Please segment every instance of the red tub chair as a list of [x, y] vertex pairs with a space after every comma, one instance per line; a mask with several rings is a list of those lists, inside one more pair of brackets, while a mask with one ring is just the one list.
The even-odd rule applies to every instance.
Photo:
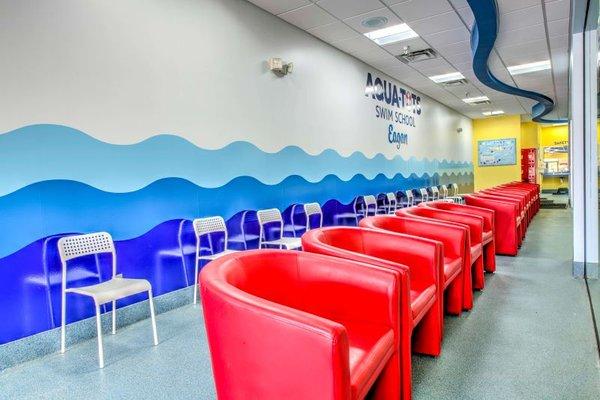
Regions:
[[381, 399], [400, 399], [401, 382], [399, 345], [402, 274], [394, 270], [302, 252], [278, 250], [256, 250], [228, 255], [210, 262], [200, 273], [201, 297], [218, 400], [262, 399], [309, 400], [350, 400], [368, 398]]
[[397, 210], [396, 215], [403, 216], [411, 216], [422, 217], [431, 219], [446, 223], [455, 223], [468, 228], [469, 232], [471, 268], [474, 289], [483, 290], [485, 284], [484, 273], [483, 250], [483, 218], [478, 216], [461, 214], [454, 212], [423, 207], [414, 207]]
[[445, 309], [448, 314], [459, 315], [463, 309], [470, 310], [473, 304], [473, 298], [471, 276], [471, 268], [469, 246], [468, 228], [462, 226], [446, 224], [423, 218], [414, 218], [384, 215], [365, 218], [358, 225], [365, 228], [376, 229], [420, 237], [438, 241], [443, 244], [444, 273], [444, 289], [445, 293], [444, 302]]
[[517, 253], [520, 240], [518, 231], [519, 217], [518, 206], [514, 203], [504, 201], [500, 198], [495, 198], [492, 196], [473, 195], [464, 195], [465, 202], [467, 205], [490, 209], [494, 210], [495, 248], [497, 254], [515, 256]]
[[365, 263], [401, 272], [406, 278], [407, 285], [402, 292], [408, 294], [401, 305], [401, 333], [400, 346], [402, 379], [402, 399], [411, 399], [411, 338], [412, 340], [412, 349], [416, 352], [437, 357], [441, 352], [442, 330], [442, 291], [440, 283], [442, 279], [442, 244], [434, 241], [393, 233], [354, 227], [329, 227], [308, 231], [302, 236], [303, 250]]
[[507, 190], [502, 188], [500, 189], [494, 188], [492, 189], [486, 189], [481, 191], [480, 193], [484, 193], [518, 201], [520, 206], [521, 214], [521, 218], [523, 222], [523, 226], [526, 230], [532, 218], [532, 210], [530, 210], [528, 197], [527, 194], [519, 191]]
[[477, 215], [483, 218], [483, 230], [482, 237], [484, 266], [485, 271], [492, 273], [496, 271], [495, 228], [494, 224], [495, 214], [494, 210], [467, 205], [448, 202], [429, 202], [427, 203], [423, 203], [423, 206], [450, 211], [458, 212], [471, 215]]
[[480, 198], [493, 200], [516, 205], [517, 212], [516, 217], [517, 241], [517, 246], [520, 247], [525, 236], [526, 226], [524, 215], [524, 211], [519, 200], [504, 196], [483, 192], [472, 193], [472, 196]]

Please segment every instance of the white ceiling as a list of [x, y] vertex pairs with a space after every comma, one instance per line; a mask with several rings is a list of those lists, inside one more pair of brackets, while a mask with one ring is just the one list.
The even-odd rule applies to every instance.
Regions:
[[[506, 114], [530, 114], [532, 101], [492, 90], [478, 82], [472, 70], [470, 43], [470, 30], [474, 18], [466, 0], [248, 0], [345, 52], [358, 58], [402, 82], [471, 118], [482, 118], [482, 111], [502, 109]], [[570, 0], [498, 0], [500, 22], [498, 39], [490, 60], [490, 68], [495, 75], [506, 83], [545, 94], [555, 100], [557, 106], [548, 118], [562, 118], [568, 115], [568, 60]], [[389, 26], [404, 22], [419, 34], [418, 38], [381, 47], [362, 35], [369, 30], [361, 25], [362, 20], [376, 16], [386, 16]], [[430, 47], [438, 51], [438, 58], [408, 65], [394, 58], [408, 45], [414, 50]], [[511, 77], [507, 70], [507, 66], [549, 59], [553, 69]], [[426, 77], [459, 71], [470, 81], [467, 85], [451, 88], [436, 84]], [[471, 106], [462, 101], [468, 91], [468, 97], [487, 95], [493, 105]]]

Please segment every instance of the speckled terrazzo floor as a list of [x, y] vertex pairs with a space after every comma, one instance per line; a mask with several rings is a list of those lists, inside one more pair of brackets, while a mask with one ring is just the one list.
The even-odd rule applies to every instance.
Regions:
[[[588, 302], [583, 281], [571, 279], [570, 248], [570, 213], [566, 210], [542, 210], [531, 227], [519, 258], [499, 257], [497, 274], [487, 276], [485, 292], [476, 294], [475, 309], [459, 318], [447, 317], [443, 355], [437, 359], [414, 356], [414, 399], [600, 399], [600, 372]], [[54, 354], [0, 372], [0, 399], [214, 399], [214, 392], [209, 358], [200, 307], [186, 306], [158, 316], [160, 343], [156, 348], [151, 346], [149, 321], [143, 321], [122, 329], [116, 336], [105, 336], [106, 369], [97, 370], [96, 341], [89, 341], [70, 347], [65, 355]]]

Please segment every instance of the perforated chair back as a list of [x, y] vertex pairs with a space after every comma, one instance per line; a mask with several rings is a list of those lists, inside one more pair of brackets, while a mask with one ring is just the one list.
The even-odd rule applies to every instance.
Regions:
[[112, 255], [113, 278], [116, 274], [116, 266], [115, 247], [111, 235], [106, 232], [97, 232], [88, 234], [68, 236], [60, 238], [57, 244], [61, 261], [63, 266], [63, 287], [66, 287], [66, 277], [67, 261], [84, 256], [107, 253]]
[[193, 221], [193, 225], [197, 240], [198, 238], [199, 240], [201, 236], [214, 233], [223, 233], [225, 237], [225, 247], [227, 247], [228, 234], [226, 225], [225, 221], [222, 217], [218, 216], [211, 216], [213, 217], [198, 218]]
[[266, 224], [273, 223], [279, 223], [280, 228], [278, 238], [281, 238], [283, 234], [283, 219], [280, 210], [276, 208], [266, 209], [257, 211], [257, 217], [260, 231], [259, 246], [260, 249], [260, 243], [264, 240], [266, 240], [266, 233], [264, 227]]
[[452, 196], [458, 196], [459, 192], [459, 189], [457, 184], [456, 183], [452, 183], [451, 185], [452, 191]]
[[392, 214], [396, 211], [397, 207], [397, 199], [395, 193], [391, 192], [390, 192], [386, 194], [386, 195], [388, 206], [388, 214]]
[[320, 203], [307, 203], [303, 205], [305, 214], [306, 216], [306, 229], [307, 231], [311, 229], [310, 221], [310, 217], [314, 215], [318, 215], [319, 217], [319, 224], [318, 228], [322, 227], [323, 223], [323, 215], [322, 210], [319, 204]]
[[364, 195], [363, 198], [365, 210], [364, 211], [364, 216], [368, 216], [372, 214], [370, 214], [370, 210], [374, 211], [372, 215], [375, 215], [377, 211], [377, 201], [375, 196], [373, 195]]
[[429, 196], [428, 192], [426, 188], [420, 188], [421, 201], [423, 202], [427, 202], [429, 200]]
[[432, 200], [439, 200], [440, 198], [440, 192], [437, 186], [433, 186], [429, 189], [431, 189], [432, 195]]
[[405, 191], [405, 192], [407, 199], [407, 206], [409, 207], [414, 205], [414, 197], [412, 189], [409, 189]]
[[441, 185], [440, 196], [443, 199], [447, 197], [448, 197], [448, 189], [446, 185], [444, 184], [445, 185]]

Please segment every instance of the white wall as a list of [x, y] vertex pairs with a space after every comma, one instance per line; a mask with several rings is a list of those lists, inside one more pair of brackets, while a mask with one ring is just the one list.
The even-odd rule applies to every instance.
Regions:
[[[388, 122], [375, 118], [375, 106], [380, 103], [364, 95], [367, 72], [384, 77], [372, 68], [245, 1], [237, 0], [85, 0], [0, 0], [0, 36], [2, 88], [0, 92], [0, 131], [4, 132], [34, 123], [57, 123], [77, 128], [101, 140], [119, 144], [132, 143], [160, 133], [181, 135], [201, 147], [215, 149], [237, 140], [250, 141], [265, 151], [276, 151], [288, 145], [297, 145], [313, 155], [331, 147], [345, 156], [358, 151], [370, 157], [382, 152], [388, 159], [394, 156], [471, 161], [471, 120], [422, 95], [422, 115], [416, 117], [416, 128], [406, 128], [396, 124], [395, 129], [409, 134], [409, 144], [399, 150], [388, 142]], [[294, 62], [295, 68], [292, 75], [280, 79], [266, 69], [265, 60], [275, 56]]]

